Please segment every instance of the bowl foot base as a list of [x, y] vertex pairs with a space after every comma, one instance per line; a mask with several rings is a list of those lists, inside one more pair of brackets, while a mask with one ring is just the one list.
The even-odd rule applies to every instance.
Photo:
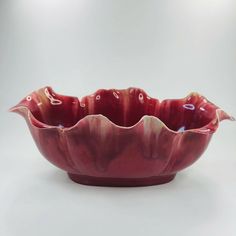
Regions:
[[80, 184], [87, 185], [100, 186], [121, 187], [130, 187], [143, 186], [147, 186], [163, 184], [167, 183], [173, 180], [174, 179], [176, 174], [161, 176], [154, 177], [140, 178], [115, 178], [95, 177], [68, 173], [69, 178], [73, 181]]

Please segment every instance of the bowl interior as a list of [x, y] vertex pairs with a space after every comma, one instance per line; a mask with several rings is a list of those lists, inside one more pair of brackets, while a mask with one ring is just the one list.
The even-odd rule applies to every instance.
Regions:
[[70, 127], [76, 124], [81, 119], [88, 115], [101, 114], [103, 115], [117, 125], [127, 127], [134, 125], [145, 115], [155, 116], [165, 123], [167, 127], [175, 131], [183, 131], [189, 129], [199, 128], [208, 124], [215, 115], [216, 106], [211, 103], [201, 96], [195, 93], [191, 94], [185, 98], [181, 99], [168, 99], [161, 102], [159, 100], [149, 97], [143, 90], [135, 88], [131, 88], [123, 90], [99, 90], [95, 93], [85, 97], [80, 100], [76, 97], [65, 96], [57, 94], [50, 88], [46, 88], [43, 93], [39, 92], [35, 94], [35, 99], [29, 100], [27, 105], [36, 119], [49, 125], [65, 127]]

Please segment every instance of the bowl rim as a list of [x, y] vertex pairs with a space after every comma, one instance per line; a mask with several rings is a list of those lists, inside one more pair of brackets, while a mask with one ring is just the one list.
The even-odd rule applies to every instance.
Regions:
[[193, 96], [195, 97], [197, 96], [201, 97], [211, 104], [215, 106], [215, 114], [214, 118], [205, 125], [198, 128], [187, 129], [182, 131], [176, 131], [168, 127], [162, 120], [155, 116], [149, 115], [144, 115], [140, 118], [138, 122], [131, 126], [124, 126], [116, 124], [104, 115], [100, 114], [95, 114], [87, 115], [81, 119], [78, 120], [74, 125], [67, 127], [62, 127], [54, 125], [50, 125], [43, 122], [37, 119], [26, 105], [18, 104], [14, 106], [9, 109], [10, 112], [15, 112], [20, 114], [26, 118], [28, 122], [27, 123], [37, 129], [56, 129], [62, 132], [67, 132], [72, 130], [79, 126], [86, 120], [93, 119], [100, 119], [111, 124], [113, 126], [119, 129], [130, 130], [138, 126], [143, 122], [148, 119], [150, 119], [154, 122], [158, 122], [161, 126], [170, 132], [176, 134], [190, 132], [205, 134], [214, 133], [218, 127], [220, 121], [228, 119], [228, 120], [235, 121], [234, 117], [229, 115], [224, 111], [213, 103], [209, 101], [206, 97], [197, 92], [191, 92], [186, 96], [181, 98], [177, 98], [165, 99], [161, 100], [150, 96], [142, 89], [135, 87], [129, 87], [125, 89], [113, 89], [115, 88], [107, 89], [99, 89], [92, 93], [88, 95], [84, 96], [79, 99], [79, 97], [60, 94], [54, 91], [51, 86], [46, 86], [32, 92], [31, 94], [37, 93], [40, 90], [50, 90], [53, 94], [64, 97], [68, 97], [78, 99], [80, 103], [84, 98], [85, 98], [101, 91], [121, 91], [133, 89], [143, 91], [149, 98], [153, 99], [158, 100], [160, 104], [165, 101], [178, 100], [183, 100]]

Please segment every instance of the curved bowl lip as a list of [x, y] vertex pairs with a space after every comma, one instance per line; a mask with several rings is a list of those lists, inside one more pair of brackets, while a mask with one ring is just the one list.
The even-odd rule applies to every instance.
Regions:
[[[55, 92], [51, 86], [46, 86], [42, 88], [43, 90], [48, 89], [54, 94], [64, 97], [69, 97], [78, 99], [80, 101], [87, 97], [97, 93], [100, 91], [121, 91], [133, 89], [138, 90], [144, 91], [149, 98], [158, 100], [160, 103], [164, 101], [179, 100], [180, 101], [192, 96], [199, 96], [206, 100], [208, 104], [209, 103], [213, 104], [216, 108], [215, 113], [215, 117], [207, 124], [201, 127], [192, 129], [188, 129], [181, 131], [175, 131], [171, 129], [161, 120], [157, 117], [149, 115], [143, 115], [138, 122], [131, 126], [122, 126], [116, 124], [105, 116], [101, 114], [86, 115], [85, 117], [79, 120], [73, 125], [69, 127], [61, 127], [47, 124], [38, 120], [32, 113], [28, 107], [24, 105], [16, 105], [9, 109], [10, 112], [16, 112], [20, 109], [26, 115], [31, 125], [37, 129], [56, 129], [61, 131], [66, 132], [70, 131], [77, 127], [83, 122], [87, 119], [95, 118], [104, 120], [109, 123], [113, 126], [120, 129], [126, 130], [130, 130], [134, 128], [147, 119], [151, 119], [155, 121], [155, 122], [159, 122], [161, 126], [170, 132], [174, 134], [184, 133], [189, 132], [201, 133], [202, 134], [214, 133], [218, 126], [219, 122], [223, 120], [228, 119], [232, 121], [236, 121], [234, 117], [229, 115], [220, 108], [215, 105], [211, 102], [204, 96], [196, 92], [191, 92], [186, 96], [182, 98], [172, 99], [164, 99], [162, 100], [149, 96], [144, 90], [137, 87], [129, 87], [125, 89], [113, 89], [115, 88], [107, 89], [99, 89], [92, 93], [88, 95], [84, 96], [80, 99], [78, 97], [74, 96], [63, 95]], [[210, 129], [210, 125], [214, 125], [213, 129]], [[38, 127], [34, 122], [38, 124], [43, 127]], [[34, 94], [40, 89], [33, 91]]]

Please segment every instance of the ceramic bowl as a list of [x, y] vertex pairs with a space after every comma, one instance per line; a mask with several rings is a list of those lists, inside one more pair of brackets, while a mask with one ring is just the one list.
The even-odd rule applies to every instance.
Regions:
[[190, 93], [187, 97], [180, 99], [169, 99], [161, 101], [150, 97], [140, 88], [130, 88], [122, 90], [114, 89], [107, 90], [102, 89], [81, 99], [76, 97], [60, 95], [53, 91], [51, 87], [44, 87], [28, 95], [17, 105], [9, 110], [19, 113], [24, 117], [39, 150], [46, 159], [59, 168], [67, 172], [70, 178], [74, 181], [82, 184], [108, 186], [143, 186], [167, 183], [175, 177], [176, 173], [193, 164], [204, 152], [213, 134], [217, 129], [220, 121], [233, 118], [198, 93]]

